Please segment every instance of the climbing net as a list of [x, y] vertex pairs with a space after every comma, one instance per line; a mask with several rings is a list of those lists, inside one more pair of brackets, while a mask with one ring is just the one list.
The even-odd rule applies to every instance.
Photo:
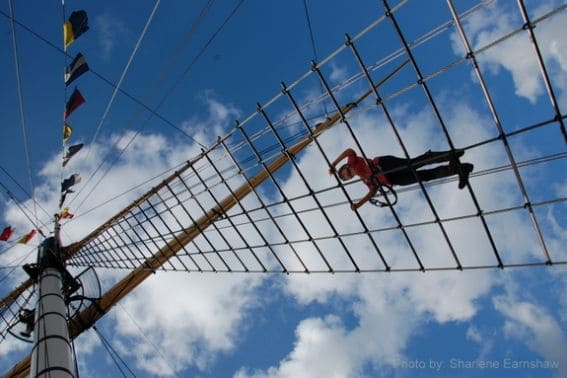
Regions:
[[[281, 83], [282, 91], [235, 125], [234, 129], [77, 244], [67, 247], [68, 265], [126, 269], [144, 267], [152, 271], [324, 273], [455, 270], [562, 264], [567, 262], [565, 252], [546, 240], [553, 231], [546, 217], [567, 200], [551, 188], [565, 182], [565, 169], [557, 169], [565, 160], [567, 136], [552, 73], [554, 66], [542, 55], [542, 46], [551, 43], [542, 30], [557, 17], [564, 17], [565, 5], [532, 18], [521, 0], [518, 4], [518, 17], [486, 38], [475, 42], [469, 21], [490, 4], [483, 2], [465, 10], [458, 10], [450, 0], [445, 13], [448, 18], [432, 25], [424, 21], [424, 33], [414, 38], [405, 31], [404, 20], [412, 11], [412, 2], [402, 1], [392, 8], [384, 1], [385, 13], [354, 37], [346, 36], [346, 43], [320, 62], [313, 62], [311, 69], [291, 84]], [[435, 126], [436, 145], [446, 149], [463, 148], [469, 157], [495, 157], [477, 165], [466, 188], [456, 195], [456, 177], [399, 188], [400, 202], [395, 207], [386, 195], [387, 209], [373, 208], [369, 205], [353, 213], [349, 205], [360, 196], [361, 183], [343, 183], [335, 177], [327, 178], [326, 170], [339, 152], [336, 139], [344, 141], [370, 159], [378, 148], [394, 151], [401, 157], [410, 158], [416, 149], [408, 127], [397, 121], [397, 112], [408, 103]], [[534, 103], [531, 119], [516, 119], [514, 109], [500, 104], [501, 98], [517, 96], [500, 91], [502, 75], [491, 75], [487, 60], [499, 50], [520, 43], [530, 55], [521, 58], [537, 66], [549, 100]], [[463, 119], [465, 114], [452, 109], [441, 99], [469, 91], [476, 94], [475, 109], [481, 109], [480, 125], [456, 126], [452, 118]], [[525, 254], [507, 248], [515, 225], [527, 225], [533, 243]], [[532, 185], [530, 174], [552, 171], [547, 189]], [[372, 121], [374, 140], [367, 140], [364, 125]], [[479, 240], [483, 250], [471, 250], [466, 240]], [[534, 150], [529, 154], [518, 154], [520, 144]], [[313, 88], [323, 87], [322, 94], [313, 94]], [[449, 201], [461, 203], [446, 210]], [[554, 146], [540, 148], [548, 139]], [[408, 206], [419, 200], [418, 210]], [[349, 73], [338, 80], [340, 70]], [[314, 172], [313, 161], [321, 162]]]

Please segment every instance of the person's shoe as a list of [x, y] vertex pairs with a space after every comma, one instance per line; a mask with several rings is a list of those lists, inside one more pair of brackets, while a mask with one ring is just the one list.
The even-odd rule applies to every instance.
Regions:
[[467, 185], [469, 176], [471, 172], [472, 172], [474, 167], [473, 164], [467, 163], [463, 163], [459, 172], [459, 178], [458, 189], [462, 189]]
[[459, 158], [463, 156], [465, 152], [464, 149], [454, 149], [454, 157], [455, 155], [458, 159]]

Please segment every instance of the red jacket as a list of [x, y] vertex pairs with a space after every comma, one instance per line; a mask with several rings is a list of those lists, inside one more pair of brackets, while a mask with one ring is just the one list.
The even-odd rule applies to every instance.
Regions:
[[357, 154], [353, 152], [347, 156], [347, 162], [349, 166], [351, 166], [356, 175], [360, 177], [365, 184], [372, 190], [374, 190], [378, 184], [383, 185], [392, 185], [387, 178], [383, 173], [378, 173], [373, 176], [373, 167], [376, 172], [381, 172], [379, 169], [379, 163], [380, 157], [376, 157], [372, 159], [367, 160], [362, 157], [355, 155]]

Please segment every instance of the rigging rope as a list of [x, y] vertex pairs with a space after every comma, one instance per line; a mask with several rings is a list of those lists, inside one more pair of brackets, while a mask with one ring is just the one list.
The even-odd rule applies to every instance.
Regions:
[[[185, 77], [194, 65], [206, 51], [210, 45], [216, 38], [236, 13], [240, 7], [244, 2], [244, 0], [240, 0], [223, 22], [217, 29], [200, 50], [183, 72], [180, 77], [169, 89], [162, 97], [155, 109], [157, 111], [165, 102]], [[116, 158], [89, 192], [83, 199], [76, 208], [78, 210], [85, 202], [108, 173], [113, 166], [132, 143], [142, 130], [140, 127], [121, 150]], [[152, 113], [145, 121], [144, 125], [153, 117]], [[94, 177], [94, 172], [87, 181], [87, 183]], [[199, 142], [195, 141], [200, 145], [203, 146]], [[86, 187], [86, 183], [83, 187]]]
[[[303, 0], [304, 11], [307, 23], [308, 29], [313, 55], [313, 60], [317, 62], [319, 60], [318, 57], [315, 41], [311, 20], [307, 3], [307, 0]], [[326, 117], [329, 113], [327, 107], [327, 106], [325, 101], [323, 101], [324, 113]], [[321, 92], [323, 96], [325, 96], [324, 89], [321, 83], [319, 83]]]
[[138, 330], [143, 339], [153, 347], [157, 354], [159, 354], [162, 359], [170, 369], [174, 376], [178, 376], [175, 371], [171, 366], [171, 364], [162, 351], [146, 334], [141, 328], [139, 324], [137, 323], [135, 319], [124, 307], [120, 302], [119, 306]]
[[115, 365], [119, 370], [123, 377], [127, 377], [127, 376], [121, 366], [120, 362], [133, 377], [137, 377], [136, 376], [125, 361], [121, 357], [116, 350], [112, 346], [110, 342], [104, 337], [96, 325], [95, 324], [92, 328], [101, 341], [104, 347], [113, 361]]
[[[95, 130], [95, 132], [91, 140], [90, 144], [94, 145], [101, 128], [104, 123], [116, 96], [124, 80], [132, 62], [143, 40], [150, 25], [159, 6], [161, 0], [156, 0], [155, 4], [150, 14], [129, 58], [115, 87], [103, 113]], [[91, 149], [88, 149], [89, 153], [90, 153]]]
[[[110, 109], [132, 62], [140, 45], [143, 40], [148, 29], [159, 6], [161, 0], [156, 0], [155, 4], [136, 43], [127, 63], [124, 68], [120, 78], [118, 82], [114, 88], [113, 92], [101, 117], [98, 124], [90, 144], [94, 147], [94, 143]], [[93, 172], [86, 181], [82, 188], [78, 191], [77, 196], [81, 193], [84, 187], [91, 181], [98, 171], [101, 168], [112, 151], [118, 144], [121, 141], [118, 139], [106, 156], [101, 159], [102, 160], [100, 164]], [[96, 188], [106, 173], [105, 173], [97, 183], [93, 187], [82, 202], [77, 206], [75, 211], [78, 211], [81, 205]], [[129, 145], [128, 143], [114, 161], [109, 167], [107, 171], [110, 170], [113, 165], [122, 154], [123, 152]], [[87, 159], [92, 150], [91, 147], [88, 151]], [[69, 202], [72, 204], [73, 200]]]
[[14, 55], [14, 61], [16, 73], [17, 92], [19, 105], [20, 123], [22, 129], [24, 150], [27, 171], [30, 187], [31, 197], [34, 207], [34, 215], [37, 221], [37, 208], [34, 191], [35, 192], [33, 177], [31, 167], [30, 155], [28, 150], [29, 140], [27, 133], [23, 100], [22, 87], [18, 49], [18, 48], [14, 18], [14, 13], [13, 0], [8, 0], [9, 5], [12, 35], [12, 44]]
[[[33, 226], [35, 230], [36, 230], [44, 237], [46, 236], [45, 235], [38, 223], [35, 222], [28, 213], [29, 209], [23, 204], [21, 204], [18, 200], [9, 190], [2, 182], [0, 182], [0, 186], [4, 189], [9, 198], [11, 198], [14, 202], [20, 211]], [[47, 227], [43, 222], [42, 224], [43, 227]], [[36, 215], [36, 218], [39, 222], [39, 220]]]

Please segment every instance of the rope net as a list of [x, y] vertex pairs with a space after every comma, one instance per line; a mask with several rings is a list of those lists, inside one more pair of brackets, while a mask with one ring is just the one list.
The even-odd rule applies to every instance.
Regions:
[[[346, 43], [290, 85], [282, 83], [282, 91], [234, 127], [232, 131], [80, 242], [67, 247], [68, 265], [129, 269], [145, 266], [150, 270], [201, 272], [272, 272], [297, 273], [424, 271], [566, 264], [565, 251], [545, 241], [552, 230], [545, 218], [567, 200], [552, 189], [534, 186], [528, 178], [535, 172], [552, 171], [553, 175], [545, 178], [553, 186], [565, 181], [565, 156], [565, 115], [560, 111], [547, 60], [542, 56], [540, 46], [549, 42], [533, 28], [545, 24], [564, 12], [565, 4], [531, 20], [521, 1], [516, 22], [473, 47], [465, 24], [486, 2], [461, 11], [448, 1], [445, 20], [423, 22], [427, 32], [414, 37], [405, 32], [404, 23], [413, 6], [404, 0], [392, 8], [385, 2], [386, 13], [356, 36], [346, 38]], [[444, 150], [463, 149], [473, 162], [475, 156], [495, 156], [476, 165], [467, 186], [455, 196], [447, 194], [458, 191], [455, 177], [397, 188], [400, 204], [381, 209], [368, 206], [354, 213], [349, 206], [361, 196], [362, 182], [343, 183], [335, 177], [328, 178], [325, 171], [341, 151], [333, 141], [338, 137], [369, 159], [387, 149], [406, 159], [415, 155], [416, 148], [408, 144], [410, 128], [396, 120], [399, 107], [411, 102], [422, 118], [433, 123], [437, 137], [434, 144]], [[550, 101], [535, 102], [530, 119], [516, 119], [513, 108], [499, 105], [500, 98], [517, 96], [504, 92], [484, 70], [483, 61], [500, 48], [520, 41], [530, 46], [530, 55], [522, 58], [538, 66]], [[470, 124], [469, 132], [452, 119], [466, 119], [466, 114], [450, 108], [441, 98], [458, 95], [463, 78], [472, 80], [478, 109], [482, 109], [481, 125]], [[530, 224], [534, 245], [530, 253], [519, 253], [500, 247], [514, 234], [513, 224]], [[465, 241], [470, 238], [484, 241], [484, 250], [471, 250]], [[535, 149], [528, 155], [518, 153], [520, 143], [530, 145], [531, 139]], [[536, 141], [554, 141], [547, 149], [536, 148]], [[456, 58], [450, 44], [458, 44], [463, 55]], [[425, 235], [437, 235], [436, 243], [424, 242]], [[330, 119], [322, 116], [324, 107], [334, 110]], [[336, 66], [349, 73], [337, 80]], [[321, 170], [313, 172], [312, 161], [320, 161]], [[447, 198], [462, 204], [448, 209]], [[324, 95], [312, 95], [321, 86], [325, 89]], [[374, 125], [371, 134], [362, 126], [369, 123]], [[408, 208], [419, 200], [419, 212]], [[374, 140], [367, 141], [365, 135], [373, 135]]]

